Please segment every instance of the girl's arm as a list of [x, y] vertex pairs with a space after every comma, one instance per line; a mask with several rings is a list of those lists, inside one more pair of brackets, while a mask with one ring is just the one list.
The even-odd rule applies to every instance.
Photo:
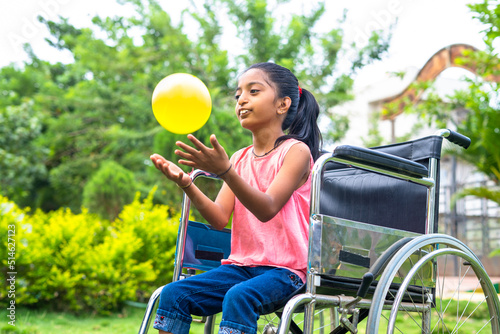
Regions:
[[213, 201], [204, 194], [191, 180], [190, 176], [182, 171], [178, 166], [157, 154], [153, 154], [150, 158], [156, 167], [158, 169], [169, 179], [175, 182], [179, 187], [183, 189], [186, 194], [191, 200], [192, 204], [196, 207], [202, 216], [215, 228], [220, 230], [228, 224], [234, 205], [234, 195], [230, 189], [224, 183], [215, 201]]
[[[297, 143], [291, 147], [284, 159], [282, 167], [266, 192], [263, 192], [251, 186], [235, 172], [232, 168], [221, 177], [232, 192], [249, 211], [257, 217], [260, 221], [265, 222], [271, 219], [279, 212], [289, 199], [294, 191], [300, 187], [308, 178], [310, 171], [310, 152], [308, 147], [303, 143]], [[188, 139], [195, 144], [196, 149], [183, 143], [178, 142], [177, 145], [182, 148], [184, 152], [177, 150], [176, 153], [185, 160], [180, 160], [179, 163], [186, 165], [220, 174], [225, 172], [229, 166], [229, 161], [222, 158], [221, 152], [223, 149], [214, 136], [210, 137], [213, 148], [208, 148], [200, 142], [193, 136], [189, 134]]]

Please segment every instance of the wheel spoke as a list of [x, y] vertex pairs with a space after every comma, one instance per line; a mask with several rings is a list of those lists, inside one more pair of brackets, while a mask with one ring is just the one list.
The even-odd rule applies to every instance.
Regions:
[[477, 333], [480, 333], [486, 326], [490, 324], [490, 323], [494, 317], [490, 317], [490, 318], [487, 323], [486, 323], [481, 327], [482, 328], [478, 330]]
[[[382, 312], [382, 316], [388, 323], [389, 321], [389, 320]], [[405, 334], [397, 327], [395, 327], [396, 330], [402, 334]]]
[[[492, 283], [479, 260], [461, 241], [446, 235], [436, 234], [417, 237], [401, 248], [388, 263], [384, 272], [381, 277], [374, 295], [367, 331], [371, 333], [379, 333], [381, 319], [388, 319], [387, 333], [452, 333], [477, 332], [478, 328], [481, 333], [499, 334], [498, 321], [497, 317], [499, 312], [497, 294], [492, 289]], [[387, 314], [384, 310], [385, 297], [393, 299], [391, 313]], [[401, 284], [398, 293], [390, 293], [395, 276]], [[476, 302], [480, 287], [482, 287], [485, 298], [481, 301]], [[457, 275], [456, 279], [452, 277], [446, 277], [447, 272], [452, 272]], [[486, 305], [488, 318], [482, 317]], [[474, 284], [469, 285], [469, 279], [474, 275]], [[398, 318], [399, 311], [403, 313], [404, 317]], [[403, 281], [398, 279], [406, 272]], [[418, 291], [414, 289], [415, 285], [423, 290]], [[435, 280], [433, 284], [429, 284], [431, 278]], [[439, 270], [435, 269], [439, 264]]]
[[[481, 280], [479, 280], [472, 294], [467, 302], [467, 303], [462, 313], [457, 321], [457, 325], [459, 324], [465, 313], [476, 292], [478, 287], [480, 284]], [[478, 307], [485, 301], [483, 300], [471, 313], [464, 321], [460, 326], [459, 329], [472, 314], [477, 308]], [[455, 333], [455, 330], [454, 331]]]
[[[479, 307], [483, 304], [486, 299], [484, 299], [484, 300], [480, 302], [468, 316], [457, 328], [453, 330], [452, 334], [457, 332], [465, 323]], [[461, 316], [460, 315], [460, 320], [461, 320], [469, 304], [470, 303], [468, 303]], [[457, 322], [457, 326], [459, 323], [460, 322]]]
[[439, 324], [442, 324], [443, 333], [444, 333], [444, 329], [446, 329], [447, 333], [450, 333], [450, 331], [444, 320], [443, 314], [439, 312], [436, 312], [439, 318], [439, 319], [434, 326], [434, 327], [431, 332], [432, 333], [434, 333], [437, 326], [439, 329]]
[[[457, 296], [458, 294], [457, 301], [458, 299], [457, 305], [457, 309], [456, 322], [458, 322], [459, 316], [458, 317], [459, 312], [460, 298], [460, 289], [456, 289], [458, 290]], [[462, 278], [462, 279], [458, 286], [461, 286], [461, 282], [464, 280], [465, 276], [461, 276], [462, 265], [459, 265], [459, 276], [457, 276]]]
[[[466, 276], [470, 268], [470, 266], [462, 277], [460, 281], [457, 285], [456, 289], [454, 290], [452, 295], [449, 299], [447, 305], [446, 305], [444, 310], [441, 310], [440, 314], [444, 314], [447, 310], [450, 305], [452, 300], [454, 300], [455, 295], [459, 295], [460, 289], [460, 287]], [[458, 298], [457, 301], [457, 308], [458, 309], [459, 308], [459, 304], [460, 298]], [[441, 295], [441, 298], [443, 301], [444, 297], [444, 291]], [[457, 318], [457, 322], [458, 320], [458, 312], [460, 312], [457, 309]], [[443, 277], [443, 285], [444, 283], [445, 277]], [[442, 301], [441, 303], [441, 308], [442, 306]]]

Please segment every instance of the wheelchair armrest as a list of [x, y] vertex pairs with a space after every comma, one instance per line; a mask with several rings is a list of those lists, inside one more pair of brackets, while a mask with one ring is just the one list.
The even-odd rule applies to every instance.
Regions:
[[[175, 263], [173, 277], [173, 282], [179, 279], [182, 272], [182, 265], [184, 261], [184, 254], [186, 241], [187, 231], [189, 223], [189, 219], [190, 211], [191, 201], [188, 196], [184, 193], [183, 195], [182, 208], [179, 227], [179, 232], [177, 238], [177, 247], [175, 255]], [[199, 177], [207, 178], [212, 179], [219, 179], [217, 175], [198, 169], [189, 174], [193, 183]]]
[[347, 145], [336, 146], [333, 152], [332, 157], [341, 159], [345, 162], [361, 163], [368, 166], [398, 173], [414, 177], [428, 177], [428, 169], [424, 165], [393, 155], [378, 151], [365, 148]]
[[202, 177], [216, 180], [220, 179], [217, 175], [200, 169], [197, 169], [190, 173], [190, 176], [193, 181], [194, 182], [198, 177]]

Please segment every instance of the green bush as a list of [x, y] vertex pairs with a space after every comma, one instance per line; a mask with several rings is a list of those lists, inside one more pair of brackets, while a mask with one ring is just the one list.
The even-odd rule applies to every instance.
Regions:
[[173, 274], [175, 251], [180, 215], [170, 212], [170, 207], [163, 205], [153, 205], [153, 199], [156, 188], [154, 188], [143, 202], [139, 201], [139, 194], [137, 194], [133, 202], [125, 207], [113, 224], [117, 230], [134, 235], [142, 241], [143, 246], [138, 249], [134, 254], [133, 259], [137, 261], [150, 260], [156, 277], [151, 283], [140, 285], [137, 290], [137, 300], [142, 301], [146, 301], [154, 290], [158, 287], [172, 281]]
[[[135, 200], [125, 208], [116, 221], [110, 222], [90, 213], [84, 208], [80, 214], [74, 214], [68, 209], [62, 209], [48, 213], [37, 211], [32, 214], [27, 210], [20, 209], [4, 197], [0, 197], [0, 232], [6, 237], [8, 226], [15, 225], [16, 253], [16, 304], [25, 306], [49, 308], [57, 310], [105, 314], [121, 309], [127, 300], [145, 300], [158, 286], [168, 283], [172, 276], [173, 259], [179, 218], [169, 218], [168, 214], [169, 208], [165, 206], [154, 206], [152, 203], [153, 191], [142, 203], [137, 195]], [[7, 254], [7, 239], [3, 238], [0, 248], [1, 254]], [[0, 300], [5, 301], [11, 300], [3, 288], [0, 292]], [[7, 268], [7, 258], [2, 256], [2, 268]], [[7, 269], [2, 269], [2, 278], [5, 283]]]
[[[0, 233], [1, 237], [0, 246], [0, 253], [1, 257], [0, 261], [1, 265], [0, 270], [0, 278], [2, 281], [2, 287], [8, 284], [7, 279], [7, 273], [19, 271], [18, 269], [19, 263], [19, 254], [23, 254], [25, 250], [23, 234], [24, 231], [21, 227], [29, 211], [28, 209], [21, 209], [4, 197], [0, 195]], [[7, 288], [0, 289], [0, 301], [2, 301], [2, 305], [7, 305], [7, 303], [3, 304], [3, 301], [18, 300], [16, 296], [19, 296], [21, 291], [20, 286], [20, 277], [16, 275], [16, 292], [15, 290], [16, 299], [8, 296], [10, 294]], [[10, 259], [14, 257], [14, 262]]]
[[133, 201], [136, 185], [133, 173], [114, 161], [105, 161], [85, 186], [83, 192], [83, 206], [89, 209], [90, 212], [99, 214], [102, 217], [111, 220], [115, 219], [125, 205]]

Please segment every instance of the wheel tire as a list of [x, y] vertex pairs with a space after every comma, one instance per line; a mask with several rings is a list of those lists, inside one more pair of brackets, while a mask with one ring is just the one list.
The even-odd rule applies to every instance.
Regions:
[[[468, 333], [475, 332], [500, 334], [500, 305], [497, 294], [490, 279], [479, 260], [468, 247], [458, 240], [450, 236], [437, 234], [417, 237], [399, 250], [387, 265], [381, 277], [374, 295], [366, 330], [367, 333]], [[389, 287], [394, 281], [401, 285], [395, 294], [390, 292]], [[435, 284], [423, 283], [429, 275], [429, 270], [432, 270]], [[450, 276], [451, 271], [455, 276]]]

